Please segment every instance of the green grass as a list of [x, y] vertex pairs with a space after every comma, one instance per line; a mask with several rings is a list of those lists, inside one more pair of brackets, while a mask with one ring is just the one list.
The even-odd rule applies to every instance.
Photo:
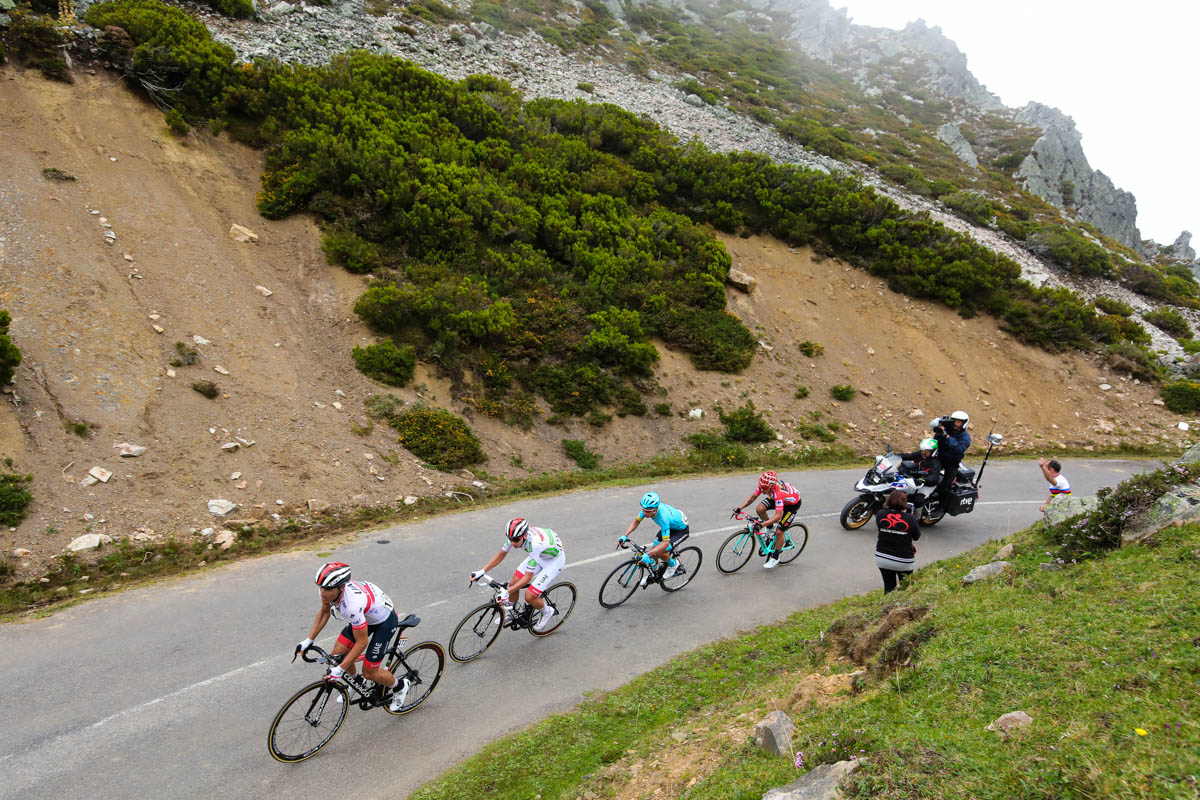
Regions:
[[[843, 790], [848, 798], [1195, 798], [1200, 777], [1200, 590], [1193, 576], [1199, 563], [1200, 527], [1165, 528], [1147, 545], [1130, 547], [1056, 573], [1041, 570], [1046, 545], [1037, 527], [1010, 537], [1018, 549], [1007, 576], [967, 587], [959, 579], [974, 565], [988, 561], [998, 546], [994, 543], [918, 571], [910, 587], [885, 599], [878, 591], [796, 614], [785, 622], [689, 652], [622, 687], [493, 744], [413, 795], [419, 800], [487, 796], [494, 798], [572, 798], [594, 791], [598, 797], [620, 796], [624, 766], [641, 760], [643, 781], [673, 731], [689, 731], [688, 751], [706, 748], [717, 764], [700, 759], [679, 778], [664, 777], [665, 795], [698, 800], [754, 800], [819, 763], [856, 755], [864, 766]], [[749, 741], [755, 721], [785, 703], [800, 678], [812, 672], [848, 672], [859, 667], [868, 670], [834, 706], [793, 708], [796, 750], [804, 753], [804, 768], [756, 750]], [[924, 617], [894, 630], [864, 663], [836, 659], [838, 641], [853, 641], [856, 630], [875, 627], [894, 603], [930, 609]], [[984, 728], [1001, 714], [1022, 709], [1034, 718], [1031, 728], [1006, 738]], [[542, 757], [552, 742], [554, 759]]]

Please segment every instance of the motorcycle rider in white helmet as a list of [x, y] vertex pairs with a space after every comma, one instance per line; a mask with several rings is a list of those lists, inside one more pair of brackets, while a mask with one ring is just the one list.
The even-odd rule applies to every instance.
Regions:
[[942, 465], [944, 472], [936, 490], [929, 497], [937, 496], [943, 499], [943, 508], [964, 455], [971, 443], [971, 436], [967, 429], [969, 425], [969, 416], [965, 411], [956, 410], [947, 417], [934, 418], [930, 424], [937, 446], [938, 458]]

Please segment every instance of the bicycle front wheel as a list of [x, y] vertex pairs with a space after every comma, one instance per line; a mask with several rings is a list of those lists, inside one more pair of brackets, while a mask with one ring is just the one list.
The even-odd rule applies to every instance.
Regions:
[[555, 609], [555, 616], [551, 619], [552, 625], [543, 630], [537, 630], [535, 625], [531, 625], [529, 629], [530, 633], [535, 636], [546, 636], [558, 629], [572, 613], [577, 597], [577, 589], [571, 582], [563, 582], [552, 585], [543, 594], [543, 600], [549, 605]]
[[636, 590], [639, 586], [645, 573], [645, 568], [637, 559], [632, 559], [617, 566], [605, 580], [600, 589], [599, 596], [599, 601], [603, 608], [615, 608], [627, 600]]
[[702, 552], [696, 547], [687, 547], [674, 554], [678, 563], [677, 571], [671, 578], [660, 581], [661, 588], [668, 592], [674, 592], [686, 586], [695, 576], [703, 560]]
[[498, 636], [504, 621], [504, 612], [492, 601], [469, 612], [456, 628], [450, 639], [449, 654], [452, 659], [461, 663], [472, 661], [488, 649]]
[[345, 720], [349, 706], [348, 689], [342, 683], [321, 680], [304, 687], [285, 703], [272, 722], [268, 734], [268, 745], [271, 755], [280, 762], [293, 763], [305, 760], [315, 754], [333, 738]]
[[731, 575], [747, 563], [755, 549], [756, 543], [755, 537], [745, 529], [734, 533], [725, 540], [718, 551], [716, 566], [719, 572]]
[[784, 546], [779, 555], [779, 564], [787, 564], [794, 560], [804, 549], [808, 541], [809, 533], [807, 526], [803, 523], [795, 523], [787, 528]]
[[388, 705], [383, 706], [387, 711], [395, 715], [401, 715], [409, 712], [426, 700], [439, 683], [445, 664], [445, 652], [440, 644], [429, 640], [410, 647], [401, 655], [394, 655], [386, 667], [400, 680], [409, 679], [410, 686], [404, 702], [399, 711], [392, 711]]

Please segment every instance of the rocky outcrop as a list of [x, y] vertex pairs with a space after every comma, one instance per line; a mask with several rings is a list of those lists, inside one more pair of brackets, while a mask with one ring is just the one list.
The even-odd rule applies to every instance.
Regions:
[[1197, 258], [1196, 252], [1190, 245], [1192, 236], [1191, 232], [1184, 230], [1169, 248], [1173, 257], [1185, 262], [1196, 262]]
[[963, 135], [958, 125], [953, 123], [945, 123], [937, 129], [937, 138], [948, 146], [959, 159], [973, 168], [977, 169], [979, 165], [977, 156], [970, 144]]
[[1142, 247], [1141, 237], [1136, 225], [1136, 200], [1132, 194], [1116, 187], [1104, 173], [1092, 169], [1082, 148], [1082, 139], [1073, 119], [1059, 110], [1037, 103], [1030, 103], [1015, 113], [1016, 121], [1042, 129], [1043, 133], [1019, 167], [1016, 176], [1027, 190], [1060, 208], [1073, 208], [1080, 218], [1094, 225], [1102, 232], [1129, 247], [1138, 250]]

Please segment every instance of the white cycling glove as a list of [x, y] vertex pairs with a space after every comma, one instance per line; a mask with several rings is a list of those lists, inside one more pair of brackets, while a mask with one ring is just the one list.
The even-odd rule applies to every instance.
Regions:
[[507, 591], [499, 591], [496, 595], [496, 602], [502, 606], [511, 606], [511, 601]]
[[484, 569], [483, 571], [482, 569], [471, 573], [471, 578], [472, 582], [478, 581], [482, 577], [486, 574]]
[[327, 680], [336, 680], [341, 679], [344, 675], [344, 671], [342, 667], [338, 666], [331, 666], [327, 674]]
[[307, 638], [296, 645], [296, 652], [302, 654], [313, 644], [313, 640], [311, 638]]

